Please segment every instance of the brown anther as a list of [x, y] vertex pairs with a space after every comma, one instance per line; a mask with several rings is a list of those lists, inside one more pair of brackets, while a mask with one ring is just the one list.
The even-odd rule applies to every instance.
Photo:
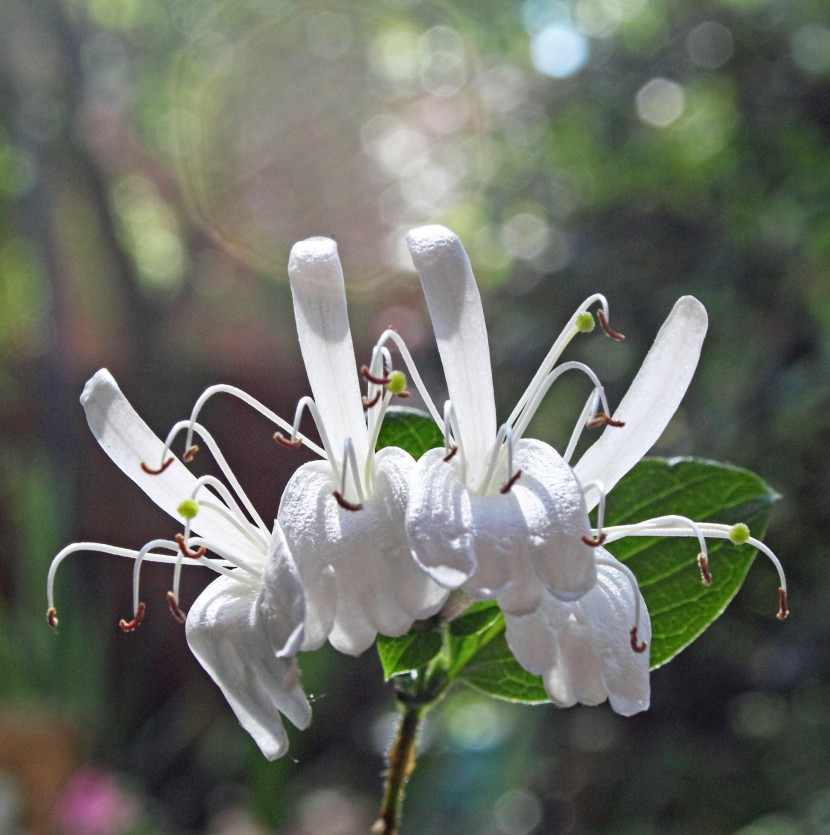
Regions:
[[709, 564], [707, 556], [701, 552], [697, 558], [699, 568], [702, 582], [704, 586], [711, 586], [712, 582], [712, 576], [709, 569]]
[[123, 632], [127, 633], [135, 631], [141, 623], [143, 619], [146, 607], [144, 602], [140, 602], [132, 620], [128, 621], [122, 618], [119, 622], [119, 626]]
[[642, 653], [648, 648], [648, 643], [644, 641], [640, 642], [638, 638], [638, 627], [634, 626], [630, 631], [630, 637], [631, 649], [636, 653]]
[[333, 495], [338, 504], [344, 509], [355, 512], [361, 510], [363, 506], [362, 504], [357, 504], [349, 502], [345, 499], [339, 491], [334, 491]]
[[180, 623], [185, 623], [186, 618], [179, 606], [173, 591], [167, 591], [167, 597], [168, 605], [172, 615]]
[[606, 538], [606, 534], [602, 531], [597, 538], [594, 538], [584, 535], [581, 538], [583, 542], [587, 545], [591, 547], [599, 547], [605, 542]]
[[281, 432], [276, 431], [273, 436], [275, 441], [276, 441], [283, 446], [290, 449], [297, 449], [302, 445], [302, 441], [300, 438], [288, 439]]
[[51, 629], [56, 630], [59, 622], [57, 615], [56, 609], [53, 607], [47, 611], [47, 623]]
[[200, 449], [198, 445], [194, 444], [189, 447], [184, 454], [182, 458], [183, 462], [188, 463], [192, 462], [194, 456], [198, 453]]
[[384, 377], [377, 377], [371, 374], [369, 367], [365, 364], [361, 366], [360, 371], [362, 375], [367, 381], [377, 385], [384, 386], [388, 385], [390, 381], [384, 372]]
[[509, 492], [512, 487], [519, 479], [521, 476], [523, 470], [519, 469], [511, 477], [500, 489], [500, 494], [505, 494]]
[[172, 456], [165, 460], [159, 468], [150, 468], [145, 462], [141, 461], [141, 467], [144, 472], [151, 475], [158, 475], [164, 472], [173, 462], [174, 458]]
[[626, 425], [624, 421], [613, 420], [603, 412], [599, 412], [587, 422], [587, 428], [596, 428], [602, 425], [620, 428]]
[[457, 454], [458, 450], [458, 446], [453, 446], [449, 451], [443, 458], [443, 462], [448, 462]]
[[196, 551], [191, 551], [187, 546], [183, 534], [177, 533], [174, 537], [183, 556], [193, 559], [198, 559], [204, 556], [206, 552], [206, 548], [204, 546], [200, 546]]
[[383, 392], [379, 390], [376, 394], [371, 400], [366, 396], [362, 396], [362, 403], [365, 409], [371, 408], [378, 403]]
[[396, 394], [397, 397], [406, 399], [410, 397], [411, 393], [409, 391], [405, 390]]
[[783, 588], [779, 588], [779, 610], [776, 616], [778, 620], [784, 620], [788, 617], [789, 613], [787, 598], [787, 591]]
[[598, 317], [601, 325], [606, 334], [615, 341], [621, 341], [625, 339], [624, 335], [613, 330], [610, 326], [607, 318], [603, 309], [600, 308], [597, 312]]

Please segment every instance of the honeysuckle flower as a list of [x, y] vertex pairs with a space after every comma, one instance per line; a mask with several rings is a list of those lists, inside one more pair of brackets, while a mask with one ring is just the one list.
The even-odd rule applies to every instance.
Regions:
[[[311, 709], [299, 682], [299, 672], [295, 655], [303, 640], [305, 600], [299, 576], [279, 525], [266, 526], [235, 478], [211, 435], [199, 424], [187, 424], [208, 445], [231, 488], [214, 476], [195, 477], [179, 460], [167, 455], [167, 445], [159, 440], [130, 405], [107, 370], [99, 370], [88, 382], [80, 399], [93, 434], [112, 461], [160, 507], [184, 526], [184, 532], [171, 539], [155, 539], [139, 550], [87, 542], [67, 546], [53, 559], [48, 578], [48, 619], [51, 626], [58, 626], [54, 600], [54, 582], [57, 569], [66, 556], [81, 551], [94, 551], [134, 559], [133, 617], [120, 623], [122, 630], [131, 632], [141, 623], [146, 607], [140, 596], [140, 569], [145, 560], [174, 565], [173, 589], [167, 595], [171, 611], [178, 620], [185, 620], [179, 604], [179, 580], [182, 566], [205, 566], [220, 575], [198, 597], [186, 616], [186, 637], [191, 650], [222, 691], [238, 719], [270, 760], [286, 752], [289, 743], [280, 718], [282, 713], [300, 730], [309, 726]], [[146, 462], [165, 461], [159, 470], [152, 470]]]
[[[373, 643], [378, 633], [394, 637], [406, 633], [414, 621], [437, 613], [448, 593], [412, 560], [404, 526], [409, 480], [416, 464], [409, 454], [395, 447], [374, 452], [383, 416], [391, 398], [404, 392], [405, 379], [401, 371], [392, 371], [389, 351], [382, 346], [375, 350], [370, 365], [362, 370], [368, 384], [367, 398], [362, 398], [347, 313], [344, 279], [335, 241], [314, 237], [293, 246], [288, 269], [300, 345], [314, 399], [302, 400], [298, 412], [306, 405], [312, 413], [323, 444], [322, 459], [302, 465], [288, 482], [277, 514], [306, 590], [308, 611], [305, 624], [305, 649], [313, 649], [328, 639], [340, 652], [359, 654]], [[398, 342], [420, 388], [421, 384], [402, 342]], [[295, 419], [291, 437], [297, 436]]]
[[[786, 616], [786, 581], [778, 559], [764, 544], [733, 527], [668, 515], [633, 525], [604, 527], [606, 495], [656, 442], [676, 410], [694, 373], [707, 327], [706, 309], [692, 296], [677, 300], [627, 393], [612, 417], [598, 376], [582, 362], [557, 363], [566, 347], [580, 333], [594, 329], [590, 306], [599, 303], [597, 316], [608, 337], [624, 338], [609, 327], [607, 301], [599, 294], [590, 297], [573, 313], [506, 422], [497, 428], [486, 324], [480, 298], [467, 255], [457, 237], [445, 227], [429, 226], [411, 231], [407, 241], [426, 296], [449, 392], [444, 421], [445, 448], [429, 451], [419, 460], [412, 478], [406, 524], [414, 556], [423, 569], [448, 589], [461, 589], [473, 599], [496, 599], [504, 612], [508, 642], [518, 661], [531, 672], [542, 675], [550, 699], [557, 704], [596, 703], [608, 697], [617, 712], [628, 714], [648, 707], [648, 644], [651, 624], [634, 575], [600, 546], [627, 536], [692, 536], [700, 543], [699, 565], [704, 583], [709, 577], [706, 537], [748, 542], [768, 556], [778, 570], [780, 583], [779, 617]], [[563, 456], [546, 443], [523, 437], [533, 416], [553, 382], [570, 369], [583, 373], [594, 383]], [[570, 462], [585, 426], [603, 426], [606, 430], [573, 467]], [[597, 525], [592, 527], [587, 513], [598, 506]]]

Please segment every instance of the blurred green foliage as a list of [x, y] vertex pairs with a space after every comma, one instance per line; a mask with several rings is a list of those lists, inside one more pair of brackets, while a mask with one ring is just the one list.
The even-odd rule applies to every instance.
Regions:
[[[150, 616], [136, 636], [115, 635], [114, 624], [129, 608], [130, 566], [79, 555], [57, 580], [63, 628], [55, 639], [43, 622], [47, 561], [66, 542], [85, 539], [139, 546], [166, 523], [108, 464], [85, 433], [76, 399], [87, 376], [108, 364], [150, 424], [162, 434], [210, 382], [235, 382], [287, 415], [305, 392], [284, 276], [284, 257], [293, 234], [336, 234], [353, 291], [351, 315], [359, 354], [390, 324], [403, 332], [435, 391], [440, 378], [418, 285], [398, 270], [401, 233], [427, 219], [447, 222], [464, 238], [486, 294], [496, 385], [503, 406], [513, 403], [570, 311], [590, 292], [604, 291], [627, 341], [612, 349], [597, 339], [579, 347], [617, 402], [675, 297], [692, 292], [706, 304], [712, 321], [698, 376], [659, 450], [725, 460], [755, 470], [782, 494], [767, 538], [789, 569], [793, 615], [783, 627], [769, 613], [775, 580], [759, 565], [725, 616], [676, 662], [653, 674], [653, 708], [627, 721], [602, 708], [564, 711], [485, 703], [460, 693], [436, 711], [407, 809], [409, 832], [819, 832], [828, 829], [830, 688], [826, 559], [830, 445], [830, 11], [821, 0], [583, 0], [492, 4], [406, 0], [288, 2], [189, 0], [6, 0], [0, 7], [0, 537], [0, 693], [4, 705], [39, 705], [67, 712], [86, 737], [78, 761], [90, 757], [131, 776], [156, 802], [159, 831], [202, 831], [221, 808], [251, 807], [269, 827], [322, 833], [335, 818], [359, 833], [373, 817], [390, 700], [376, 658], [347, 659], [327, 651], [302, 658], [306, 687], [316, 696], [313, 727], [292, 737], [292, 758], [269, 765], [255, 753], [162, 609], [168, 578], [160, 572], [145, 575]], [[270, 447], [266, 426], [232, 405], [216, 402], [205, 415], [258, 506], [269, 513], [296, 460]], [[535, 417], [535, 435], [561, 444], [586, 393], [564, 380]], [[542, 35], [558, 38], [559, 52], [535, 55]]]

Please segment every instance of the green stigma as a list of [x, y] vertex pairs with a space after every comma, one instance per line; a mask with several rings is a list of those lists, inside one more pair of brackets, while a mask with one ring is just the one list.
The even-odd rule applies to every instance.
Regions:
[[582, 311], [576, 316], [575, 324], [578, 330], [583, 333], [589, 333], [593, 331], [595, 327], [595, 320], [593, 315], [587, 311]]
[[750, 531], [747, 525], [743, 523], [737, 523], [729, 530], [729, 538], [732, 543], [738, 545], [746, 543], [750, 536]]
[[198, 505], [196, 501], [188, 499], [179, 504], [177, 510], [178, 514], [184, 518], [190, 520], [196, 517], [198, 513]]
[[388, 381], [386, 384], [386, 389], [394, 395], [399, 395], [405, 391], [407, 386], [407, 379], [405, 374], [401, 371], [395, 370], [388, 375]]

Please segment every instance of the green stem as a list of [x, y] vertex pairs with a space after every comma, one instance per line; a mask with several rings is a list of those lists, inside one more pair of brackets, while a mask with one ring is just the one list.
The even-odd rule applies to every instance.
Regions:
[[379, 817], [371, 830], [374, 835], [397, 835], [400, 820], [406, 782], [415, 767], [417, 738], [421, 720], [426, 710], [426, 706], [408, 704], [402, 699], [399, 703], [401, 715], [397, 733], [388, 753], [388, 764], [385, 780], [384, 794]]

